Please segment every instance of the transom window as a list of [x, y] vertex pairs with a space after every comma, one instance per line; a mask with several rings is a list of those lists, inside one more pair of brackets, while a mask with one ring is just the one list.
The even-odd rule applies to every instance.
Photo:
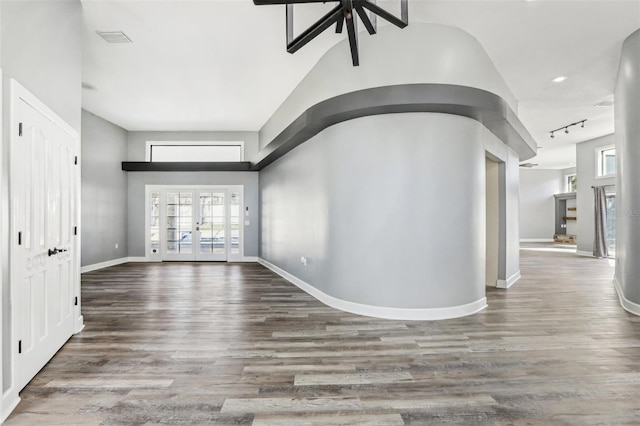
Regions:
[[147, 144], [146, 161], [153, 162], [238, 162], [243, 161], [243, 153], [244, 143], [240, 141], [226, 142], [196, 141], [193, 142], [189, 141], [169, 142], [165, 141], [149, 141]]

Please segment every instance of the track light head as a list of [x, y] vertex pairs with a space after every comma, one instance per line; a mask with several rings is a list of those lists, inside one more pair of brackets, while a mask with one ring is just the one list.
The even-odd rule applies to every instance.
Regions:
[[553, 138], [551, 139], [555, 138], [554, 133], [555, 132], [550, 132], [550, 138]]
[[581, 124], [581, 128], [584, 128], [585, 126], [585, 121], [582, 121]]
[[565, 134], [568, 134], [569, 132], [568, 127], [565, 127]]

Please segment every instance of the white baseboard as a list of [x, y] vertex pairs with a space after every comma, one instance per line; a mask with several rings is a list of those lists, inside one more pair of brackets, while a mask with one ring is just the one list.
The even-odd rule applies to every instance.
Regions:
[[533, 238], [535, 239], [520, 239], [519, 241], [522, 243], [553, 243], [555, 239], [551, 238], [545, 238], [537, 239]]
[[140, 257], [129, 257], [125, 258], [127, 259], [125, 263], [130, 262], [153, 262], [153, 261], [146, 257], [142, 256]]
[[128, 262], [129, 257], [122, 257], [124, 258], [115, 259], [111, 260], [90, 265], [82, 266], [80, 272], [83, 273], [90, 272], [101, 269], [122, 264]]
[[0, 424], [4, 422], [9, 416], [17, 406], [22, 399], [11, 389], [5, 393], [2, 397], [1, 405], [2, 409], [0, 413]]
[[594, 257], [592, 252], [577, 250], [576, 249], [576, 254], [581, 256], [590, 257]]
[[621, 306], [628, 312], [638, 316], [640, 316], [640, 304], [638, 304], [629, 300], [625, 297], [621, 287], [616, 277], [614, 277], [613, 281], [616, 291], [618, 295]]
[[256, 256], [245, 256], [239, 261], [242, 262], [252, 262], [254, 263], [259, 262], [259, 258]]
[[506, 289], [510, 287], [521, 278], [521, 274], [519, 270], [506, 280], [497, 280], [496, 288]]
[[397, 308], [366, 305], [336, 298], [327, 294], [263, 259], [259, 257], [258, 262], [325, 304], [336, 309], [360, 315], [386, 319], [401, 320], [438, 320], [462, 317], [476, 313], [487, 307], [486, 298], [484, 297], [476, 301], [464, 305], [442, 308]]

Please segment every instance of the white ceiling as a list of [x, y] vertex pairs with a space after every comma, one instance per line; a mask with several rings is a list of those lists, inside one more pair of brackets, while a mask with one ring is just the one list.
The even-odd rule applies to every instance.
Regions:
[[[129, 130], [259, 130], [323, 54], [346, 36], [327, 31], [292, 56], [285, 51], [284, 6], [255, 6], [251, 0], [152, 1], [83, 0], [85, 25], [83, 80], [97, 89], [83, 91], [83, 108]], [[409, 22], [434, 22], [460, 27], [475, 36], [484, 47], [518, 100], [520, 118], [540, 147], [538, 156], [529, 160], [543, 168], [567, 168], [575, 161], [575, 143], [612, 133], [614, 128], [613, 108], [594, 107], [598, 102], [612, 100], [622, 40], [640, 27], [640, 0], [564, 0], [440, 1], [409, 0]], [[323, 15], [334, 3], [296, 5], [296, 32], [300, 31]], [[95, 31], [123, 31], [134, 41], [130, 44], [107, 44]], [[568, 135], [560, 132], [551, 140], [548, 131], [584, 119], [588, 120], [584, 129], [574, 126]], [[392, 11], [397, 10], [399, 0], [377, 2]], [[560, 74], [569, 77], [564, 83], [551, 83]]]

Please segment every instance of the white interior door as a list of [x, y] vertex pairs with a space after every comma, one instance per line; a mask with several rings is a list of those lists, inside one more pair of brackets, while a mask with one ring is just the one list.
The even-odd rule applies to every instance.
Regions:
[[241, 260], [242, 254], [242, 230], [240, 225], [242, 204], [242, 187], [201, 187], [197, 188], [179, 187], [170, 189], [162, 188], [149, 191], [148, 239], [147, 244], [152, 258], [160, 246], [163, 261], [218, 261]]
[[12, 112], [13, 128], [19, 129], [19, 136], [11, 142], [11, 216], [12, 226], [11, 271], [12, 314], [14, 335], [18, 345], [15, 361], [15, 384], [21, 390], [61, 347], [74, 332], [75, 278], [75, 248], [73, 231], [76, 208], [74, 157], [76, 138], [66, 130], [47, 118], [43, 112], [20, 98], [15, 103]]

